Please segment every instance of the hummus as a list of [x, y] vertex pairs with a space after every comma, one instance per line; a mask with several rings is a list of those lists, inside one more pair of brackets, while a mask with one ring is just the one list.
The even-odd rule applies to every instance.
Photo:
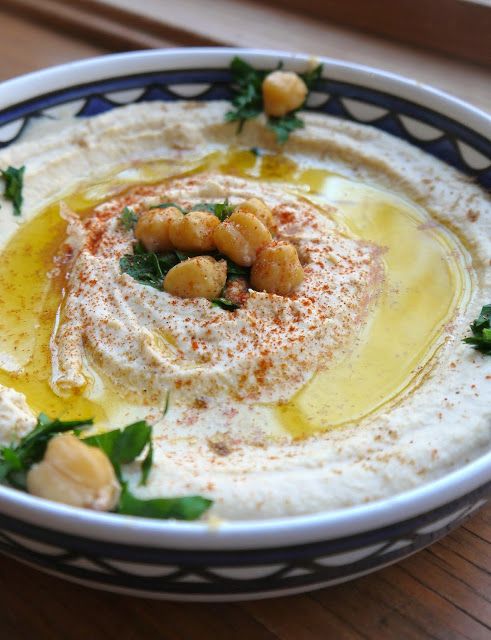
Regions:
[[[141, 497], [201, 494], [214, 500], [210, 514], [231, 519], [264, 518], [321, 511], [383, 498], [440, 476], [484, 453], [491, 443], [491, 410], [486, 400], [491, 382], [491, 360], [461, 342], [482, 305], [491, 301], [491, 204], [482, 191], [459, 173], [408, 144], [372, 128], [314, 114], [304, 114], [306, 128], [295, 132], [281, 150], [261, 121], [247, 123], [240, 137], [224, 119], [228, 103], [148, 103], [123, 107], [97, 117], [64, 123], [61, 133], [47, 129], [39, 140], [34, 129], [19, 142], [0, 152], [0, 167], [26, 165], [23, 216], [10, 216], [10, 202], [1, 202], [4, 267], [0, 269], [4, 325], [0, 345], [0, 440], [7, 445], [32, 428], [38, 411], [75, 418], [96, 416], [96, 429], [116, 428], [142, 417], [153, 425], [154, 463], [147, 487], [138, 487], [138, 467], [127, 469], [134, 493]], [[182, 299], [138, 282], [120, 269], [120, 258], [132, 252], [135, 236], [119, 222], [122, 210], [129, 206], [138, 214], [165, 201], [188, 209], [200, 202], [240, 202], [259, 196], [273, 211], [276, 238], [296, 245], [306, 278], [292, 296], [281, 296], [250, 290], [243, 305], [230, 313], [203, 298]]]

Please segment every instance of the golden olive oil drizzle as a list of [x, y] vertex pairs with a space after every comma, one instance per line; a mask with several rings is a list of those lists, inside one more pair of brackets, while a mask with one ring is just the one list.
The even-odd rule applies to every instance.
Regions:
[[[162, 160], [123, 168], [102, 181], [64, 199], [75, 211], [84, 211], [136, 184], [153, 184], [170, 177], [209, 170], [272, 181], [281, 180], [319, 206], [329, 204], [328, 215], [348, 233], [386, 248], [384, 255], [386, 278], [383, 289], [368, 322], [352, 348], [329, 369], [315, 374], [310, 382], [287, 404], [271, 408], [271, 419], [292, 436], [298, 437], [362, 419], [387, 403], [397, 400], [403, 391], [417, 384], [442, 341], [442, 329], [471, 291], [466, 254], [455, 236], [442, 226], [436, 225], [422, 208], [382, 189], [346, 179], [316, 167], [302, 167], [286, 156], [258, 155], [246, 149], [225, 153], [216, 151], [203, 158], [179, 165]], [[112, 389], [104, 389], [104, 376], [94, 371], [94, 388], [83, 395], [60, 399], [48, 386], [51, 374], [49, 340], [63, 294], [61, 278], [46, 276], [53, 268], [53, 258], [64, 238], [67, 223], [59, 217], [58, 204], [54, 204], [21, 227], [3, 251], [0, 267], [0, 383], [24, 392], [33, 410], [69, 419], [93, 416], [98, 422], [110, 424], [119, 413], [117, 404], [125, 404]]]

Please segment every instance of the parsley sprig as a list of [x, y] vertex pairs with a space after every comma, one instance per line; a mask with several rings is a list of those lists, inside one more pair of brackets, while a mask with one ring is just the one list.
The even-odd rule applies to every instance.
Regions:
[[13, 209], [14, 215], [18, 216], [20, 215], [23, 201], [23, 179], [25, 170], [25, 166], [17, 168], [10, 166], [5, 170], [0, 170], [0, 174], [5, 183], [5, 189], [4, 194], [5, 198], [13, 203]]
[[134, 210], [126, 206], [121, 213], [119, 219], [120, 224], [127, 230], [130, 231], [134, 228], [138, 220], [138, 217], [134, 211]]
[[474, 346], [474, 348], [484, 354], [491, 355], [491, 304], [487, 304], [482, 307], [479, 317], [473, 321], [470, 327], [473, 335], [464, 339], [463, 342]]
[[[140, 485], [146, 485], [153, 461], [152, 427], [144, 420], [129, 425], [124, 428], [82, 438], [85, 444], [99, 448], [106, 454], [112, 464], [121, 487], [121, 495], [115, 511], [121, 514], [165, 519], [172, 518], [191, 520], [199, 518], [211, 505], [212, 501], [201, 496], [191, 496], [168, 498], [141, 499], [131, 493], [122, 471], [122, 465], [131, 463], [144, 454], [140, 467], [141, 474]], [[62, 421], [58, 419], [51, 419], [41, 412], [33, 430], [20, 440], [19, 444], [0, 448], [0, 481], [6, 481], [14, 487], [25, 491], [27, 487], [26, 478], [29, 469], [43, 458], [49, 441], [58, 434], [72, 430], [78, 437], [83, 436], [83, 428], [93, 424], [93, 420]]]
[[73, 430], [79, 427], [85, 427], [93, 424], [93, 420], [89, 419], [74, 421], [62, 421], [58, 419], [51, 419], [42, 412], [38, 417], [36, 427], [20, 440], [19, 444], [0, 448], [0, 481], [7, 480], [13, 487], [26, 490], [26, 474], [31, 466], [42, 459], [49, 441], [55, 436], [61, 433]]
[[[256, 70], [244, 60], [237, 56], [232, 59], [230, 67], [233, 77], [235, 95], [232, 100], [233, 109], [226, 113], [225, 118], [229, 122], [238, 121], [238, 132], [240, 133], [246, 120], [255, 119], [264, 109], [262, 87], [263, 80], [273, 70]], [[304, 107], [305, 102], [299, 109], [294, 110], [281, 117], [268, 116], [267, 125], [276, 135], [277, 141], [282, 144], [286, 142], [291, 132], [304, 126], [304, 122], [297, 116], [297, 112]], [[305, 83], [310, 92], [321, 77], [323, 65], [321, 64], [310, 70], [299, 75]]]
[[153, 461], [152, 427], [144, 420], [129, 425], [122, 429], [116, 429], [100, 434], [83, 438], [83, 443], [100, 448], [107, 456], [112, 464], [121, 487], [121, 494], [115, 510], [119, 514], [162, 519], [174, 518], [184, 520], [194, 520], [198, 518], [212, 505], [212, 501], [201, 496], [189, 496], [169, 498], [162, 497], [149, 499], [140, 499], [131, 492], [122, 472], [122, 465], [132, 463], [141, 455], [145, 454], [140, 464], [140, 485], [146, 485]]

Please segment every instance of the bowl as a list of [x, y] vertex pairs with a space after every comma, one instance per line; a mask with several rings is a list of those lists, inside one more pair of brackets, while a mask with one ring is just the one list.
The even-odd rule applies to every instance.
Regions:
[[[444, 477], [388, 499], [351, 508], [300, 516], [257, 521], [226, 522], [214, 528], [208, 524], [153, 520], [78, 509], [34, 497], [0, 485], [0, 551], [31, 565], [75, 582], [112, 591], [148, 597], [182, 600], [225, 601], [278, 596], [320, 588], [346, 581], [394, 563], [441, 538], [481, 507], [491, 495], [491, 451]], [[238, 54], [258, 68], [274, 68], [280, 59], [288, 70], [303, 70], [309, 57], [280, 51], [198, 48], [110, 55], [52, 68], [4, 82], [0, 99], [0, 147], [8, 146], [20, 137], [29, 120], [43, 114], [53, 114], [61, 107], [65, 115], [89, 117], [123, 104], [142, 101], [207, 100], [231, 98], [229, 63]], [[402, 77], [363, 66], [322, 58], [325, 72], [307, 109], [371, 125], [407, 141], [473, 178], [485, 188], [491, 188], [491, 143], [487, 137], [491, 127], [491, 118], [474, 107], [434, 89]]]

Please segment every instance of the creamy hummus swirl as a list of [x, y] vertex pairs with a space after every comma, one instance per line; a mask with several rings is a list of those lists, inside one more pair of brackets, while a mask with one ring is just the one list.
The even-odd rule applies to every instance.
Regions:
[[[212, 151], [255, 147], [346, 178], [385, 189], [426, 209], [431, 224], [443, 224], [458, 235], [472, 255], [467, 268], [473, 280], [468, 300], [441, 329], [443, 344], [420, 385], [401, 397], [397, 406], [386, 406], [367, 418], [296, 441], [282, 430], [281, 437], [268, 437], [274, 411], [264, 402], [288, 399], [321, 366], [334, 374], [337, 359], [352, 347], [371, 320], [370, 304], [383, 276], [376, 249], [341, 234], [326, 214], [283, 185], [212, 174], [176, 179], [160, 186], [140, 187], [97, 208], [87, 217], [70, 215], [69, 234], [61, 262], [68, 265], [65, 300], [51, 342], [53, 366], [52, 386], [59, 394], [90, 393], [93, 371], [103, 372], [118, 394], [146, 403], [154, 437], [154, 463], [147, 487], [139, 487], [139, 470], [128, 469], [131, 486], [140, 498], [202, 494], [214, 500], [210, 514], [232, 519], [252, 519], [311, 513], [383, 499], [438, 478], [489, 451], [491, 440], [491, 361], [461, 342], [483, 305], [491, 300], [491, 201], [471, 180], [416, 147], [375, 128], [312, 112], [302, 114], [306, 127], [295, 131], [281, 151], [261, 118], [248, 123], [239, 135], [235, 123], [225, 123], [229, 102], [185, 102], [131, 104], [92, 118], [75, 119], [62, 128], [59, 120], [41, 137], [35, 131], [0, 152], [0, 167], [26, 165], [22, 217], [11, 216], [12, 204], [0, 195], [2, 210], [1, 229], [4, 244], [44, 208], [127, 167], [164, 159], [177, 171]], [[233, 203], [257, 195], [274, 208], [278, 236], [296, 243], [307, 275], [296, 295], [284, 300], [253, 291], [244, 307], [230, 314], [203, 300], [181, 300], [140, 284], [119, 270], [119, 257], [132, 251], [133, 236], [117, 223], [123, 206], [133, 206], [137, 212], [166, 199], [188, 207], [198, 201], [222, 201], [227, 195]], [[5, 417], [0, 422], [0, 439], [5, 445], [31, 428], [34, 420], [24, 399], [0, 388]], [[171, 401], [166, 417], [155, 409], [169, 388]]]
[[[325, 213], [281, 186], [216, 174], [202, 174], [173, 180], [165, 185], [138, 188], [96, 208], [88, 218], [70, 217], [68, 241], [63, 250], [73, 253], [65, 302], [57, 331], [52, 340], [53, 371], [52, 386], [58, 394], [71, 394], [86, 386], [89, 375], [84, 366], [86, 359], [100, 368], [122, 396], [134, 396], [151, 405], [159, 405], [168, 391], [192, 403], [199, 397], [228, 395], [240, 400], [275, 402], [287, 400], [321, 367], [327, 367], [343, 346], [347, 348], [365, 316], [371, 299], [380, 285], [382, 270], [378, 251], [374, 246], [341, 235]], [[120, 225], [120, 213], [128, 205], [138, 212], [160, 202], [174, 202], [186, 207], [206, 200], [220, 201], [227, 197], [233, 205], [250, 196], [260, 196], [273, 210], [277, 238], [295, 243], [304, 266], [305, 280], [295, 294], [287, 297], [251, 290], [244, 305], [233, 312], [221, 309], [203, 298], [183, 299], [141, 284], [120, 270], [119, 259], [132, 251], [135, 236]]]

